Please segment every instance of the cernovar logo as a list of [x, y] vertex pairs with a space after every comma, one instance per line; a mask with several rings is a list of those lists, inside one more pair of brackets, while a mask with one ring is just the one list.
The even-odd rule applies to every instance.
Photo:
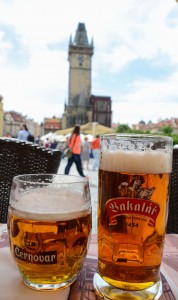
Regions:
[[14, 254], [16, 258], [20, 260], [28, 263], [39, 264], [56, 264], [57, 262], [57, 251], [42, 252], [36, 253], [29, 253], [25, 251], [26, 250], [22, 248], [17, 246], [18, 245], [14, 245]]

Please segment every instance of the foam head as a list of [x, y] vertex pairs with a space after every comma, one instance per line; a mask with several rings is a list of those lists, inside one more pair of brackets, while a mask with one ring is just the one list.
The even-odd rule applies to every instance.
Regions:
[[23, 218], [37, 220], [42, 220], [61, 221], [74, 219], [85, 215], [89, 213], [90, 209], [90, 201], [86, 201], [85, 195], [77, 191], [63, 190], [63, 191], [56, 189], [52, 189], [49, 187], [43, 187], [43, 188], [31, 190], [17, 195], [11, 195], [10, 206], [16, 211], [15, 214]]
[[102, 157], [100, 161], [100, 169], [103, 170], [115, 172], [126, 172], [138, 174], [155, 174], [170, 173], [172, 168], [172, 163], [171, 154], [167, 153], [157, 150], [151, 151], [129, 151], [119, 150], [115, 151], [109, 150], [102, 150]]

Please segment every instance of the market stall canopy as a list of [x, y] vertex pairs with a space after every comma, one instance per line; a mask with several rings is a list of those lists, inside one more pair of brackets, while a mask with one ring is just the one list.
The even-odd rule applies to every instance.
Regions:
[[56, 133], [50, 132], [49, 133], [41, 137], [40, 138], [40, 139], [43, 143], [48, 137], [49, 142], [55, 141], [59, 142], [61, 141], [65, 141], [66, 139], [66, 137], [62, 135], [56, 135]]
[[41, 137], [40, 136], [40, 140], [44, 142], [48, 137], [49, 141], [52, 137], [53, 139], [53, 134], [54, 133], [50, 132], [45, 135]]
[[[93, 135], [93, 136], [97, 135], [113, 133], [114, 132], [113, 128], [110, 128], [100, 124], [96, 122], [92, 122], [82, 125], [81, 126], [81, 133], [86, 135], [89, 134]], [[64, 130], [59, 130], [54, 133], [57, 135], [65, 135], [69, 133], [72, 133], [73, 129], [73, 126], [72, 128], [62, 129]]]

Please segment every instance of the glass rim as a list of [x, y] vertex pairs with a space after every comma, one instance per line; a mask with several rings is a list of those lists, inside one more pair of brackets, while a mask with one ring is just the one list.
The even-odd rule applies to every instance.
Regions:
[[106, 138], [118, 137], [119, 139], [119, 137], [124, 138], [124, 137], [127, 138], [136, 138], [141, 139], [143, 138], [158, 139], [166, 141], [172, 141], [173, 139], [172, 137], [168, 136], [161, 135], [155, 134], [156, 135], [152, 134], [148, 134], [126, 133], [112, 133], [110, 134], [104, 134], [100, 135], [100, 137], [101, 139]]
[[[56, 184], [57, 185], [68, 184], [87, 183], [89, 182], [88, 178], [80, 176], [74, 175], [59, 174], [47, 173], [31, 173], [27, 174], [17, 175], [13, 177], [13, 181], [15, 181], [21, 183], [35, 184], [42, 185]], [[71, 179], [71, 181], [69, 180], [51, 182], [39, 181], [37, 180], [40, 179], [48, 180], [56, 177], [57, 178], [66, 178]], [[32, 176], [35, 179], [36, 176], [36, 180], [32, 180]], [[29, 181], [28, 179], [29, 177]], [[31, 177], [31, 181], [30, 179]]]

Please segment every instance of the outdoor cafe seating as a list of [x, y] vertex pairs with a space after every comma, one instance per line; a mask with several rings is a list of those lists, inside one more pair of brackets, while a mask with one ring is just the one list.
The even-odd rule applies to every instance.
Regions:
[[17, 175], [27, 174], [46, 173], [50, 173], [57, 174], [61, 159], [62, 152], [57, 150], [53, 151], [32, 143], [9, 138], [0, 138], [0, 223], [7, 223], [7, 212], [8, 208], [10, 191], [13, 177]]

